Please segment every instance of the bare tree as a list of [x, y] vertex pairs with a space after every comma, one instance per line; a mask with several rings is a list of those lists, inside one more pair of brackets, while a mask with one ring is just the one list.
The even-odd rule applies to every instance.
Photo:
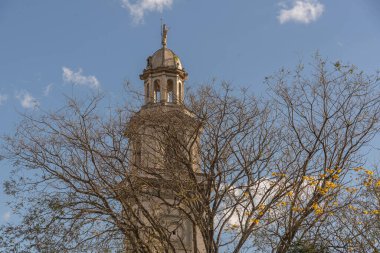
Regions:
[[[107, 248], [123, 248], [132, 252], [253, 252], [290, 252], [298, 242], [306, 241], [308, 245], [320, 245], [332, 225], [338, 223], [336, 214], [340, 214], [356, 200], [357, 195], [346, 193], [354, 184], [349, 178], [351, 171], [366, 162], [362, 148], [379, 132], [380, 105], [377, 76], [368, 76], [351, 66], [343, 66], [339, 63], [329, 64], [318, 56], [309, 77], [301, 66], [293, 72], [283, 70], [267, 79], [270, 89], [268, 98], [258, 98], [244, 91], [238, 93], [228, 84], [202, 86], [188, 95], [185, 105], [157, 105], [134, 112], [127, 108], [118, 108], [106, 118], [99, 110], [100, 97], [96, 97], [84, 105], [70, 99], [64, 108], [54, 113], [45, 114], [40, 117], [26, 115], [13, 136], [4, 137], [4, 155], [15, 164], [15, 176], [5, 184], [6, 193], [15, 195], [14, 210], [22, 219], [20, 225], [2, 226], [3, 240], [0, 245], [9, 251], [15, 248], [47, 252], [71, 252]], [[189, 228], [193, 231], [191, 241], [181, 233]], [[338, 252], [338, 243], [322, 245]]]

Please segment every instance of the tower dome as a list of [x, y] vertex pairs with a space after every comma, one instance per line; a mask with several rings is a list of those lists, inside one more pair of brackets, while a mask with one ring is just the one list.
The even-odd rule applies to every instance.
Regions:
[[157, 69], [158, 68], [167, 68], [183, 70], [183, 68], [179, 58], [173, 51], [165, 47], [162, 47], [162, 48], [156, 51], [152, 56], [148, 57], [147, 62], [147, 68]]

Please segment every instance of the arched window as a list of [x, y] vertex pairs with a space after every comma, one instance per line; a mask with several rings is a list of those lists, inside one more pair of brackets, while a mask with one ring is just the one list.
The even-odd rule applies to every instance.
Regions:
[[179, 103], [182, 103], [182, 84], [180, 81], [178, 86], [179, 88], [178, 92], [179, 94], [178, 93], [179, 99]]
[[168, 102], [172, 103], [173, 101], [173, 80], [169, 79], [167, 82], [167, 102]]
[[155, 80], [154, 83], [154, 103], [159, 103], [161, 99], [160, 88], [160, 82], [159, 80]]

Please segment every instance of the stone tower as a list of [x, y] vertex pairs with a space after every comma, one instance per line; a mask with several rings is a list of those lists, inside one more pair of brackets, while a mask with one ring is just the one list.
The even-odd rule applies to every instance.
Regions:
[[[178, 196], [182, 194], [191, 194], [191, 190], [198, 186], [198, 179], [194, 179], [194, 174], [197, 178], [199, 171], [199, 160], [198, 156], [200, 125], [190, 111], [183, 105], [184, 97], [184, 83], [188, 75], [184, 69], [178, 56], [171, 50], [167, 48], [167, 28], [163, 24], [162, 37], [162, 47], [151, 56], [147, 57], [147, 65], [140, 77], [144, 84], [144, 104], [139, 111], [132, 118], [128, 126], [127, 131], [131, 145], [130, 159], [132, 170], [141, 191], [141, 202], [137, 208], [144, 209], [140, 218], [143, 222], [140, 233], [146, 233], [143, 237], [153, 252], [181, 252], [201, 253], [205, 252], [202, 238], [196, 225], [188, 219], [189, 212]], [[163, 226], [163, 232], [149, 232], [149, 227], [153, 226], [154, 221]], [[172, 248], [174, 244], [175, 250], [156, 245], [166, 244], [159, 241], [163, 238], [170, 242]]]

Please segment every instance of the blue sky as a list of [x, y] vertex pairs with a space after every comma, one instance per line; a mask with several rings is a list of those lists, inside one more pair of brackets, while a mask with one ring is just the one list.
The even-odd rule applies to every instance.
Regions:
[[[147, 57], [160, 47], [160, 22], [161, 16], [169, 27], [168, 46], [178, 54], [189, 75], [186, 86], [195, 86], [214, 79], [230, 81], [235, 87], [248, 87], [255, 92], [265, 92], [264, 77], [283, 67], [293, 67], [301, 60], [307, 63], [316, 51], [333, 62], [339, 60], [354, 64], [368, 73], [372, 73], [380, 68], [380, 0], [148, 0], [0, 0], [0, 134], [11, 133], [20, 118], [19, 113], [36, 113], [56, 108], [64, 103], [64, 94], [82, 96], [100, 90], [106, 93], [110, 101], [124, 101], [122, 85], [125, 80], [130, 80], [137, 88], [140, 83], [138, 76], [145, 66]], [[0, 191], [0, 224], [12, 219], [12, 213], [5, 203], [8, 198]], [[0, 161], [0, 184], [9, 176], [10, 164]]]

